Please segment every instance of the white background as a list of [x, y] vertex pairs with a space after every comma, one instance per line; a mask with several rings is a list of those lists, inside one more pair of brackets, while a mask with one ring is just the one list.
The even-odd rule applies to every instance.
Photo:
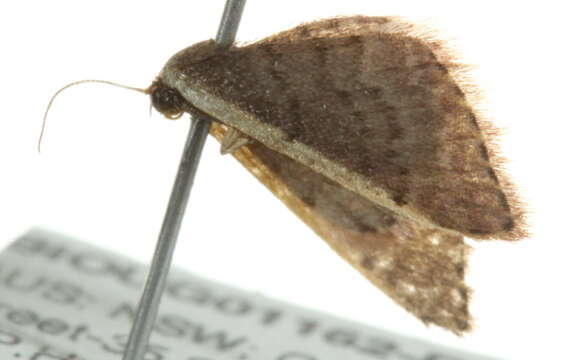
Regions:
[[[214, 139], [207, 142], [179, 242], [174, 264], [211, 278], [384, 328], [508, 359], [552, 359], [560, 357], [561, 283], [560, 184], [561, 82], [560, 29], [556, 2], [445, 1], [248, 1], [238, 36], [243, 41], [254, 40], [305, 21], [342, 14], [430, 16], [446, 36], [455, 38], [466, 56], [466, 63], [481, 65], [475, 77], [488, 94], [490, 113], [498, 125], [508, 128], [503, 143], [504, 153], [513, 160], [507, 167], [533, 207], [534, 237], [517, 243], [475, 242], [467, 281], [475, 289], [471, 308], [477, 322], [474, 332], [462, 338], [422, 325], [351, 269], [232, 158], [220, 156]], [[154, 112], [150, 118], [148, 97], [108, 86], [88, 84], [68, 90], [57, 99], [49, 117], [42, 155], [37, 154], [36, 144], [44, 109], [53, 92], [68, 82], [86, 78], [105, 79], [146, 88], [165, 62], [177, 50], [215, 35], [224, 1], [97, 1], [18, 1], [0, 5], [1, 54], [0, 59], [0, 248], [30, 227], [37, 225], [81, 238], [145, 262], [150, 258], [188, 128], [188, 117], [172, 123]]]

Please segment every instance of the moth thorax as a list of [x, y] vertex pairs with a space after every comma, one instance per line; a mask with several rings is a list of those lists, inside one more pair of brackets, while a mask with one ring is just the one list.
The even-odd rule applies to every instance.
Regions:
[[152, 106], [158, 111], [168, 118], [171, 119], [177, 119], [182, 115], [186, 108], [186, 101], [178, 90], [170, 87], [162, 82], [161, 79], [156, 79], [148, 89], [147, 91], [150, 95]]

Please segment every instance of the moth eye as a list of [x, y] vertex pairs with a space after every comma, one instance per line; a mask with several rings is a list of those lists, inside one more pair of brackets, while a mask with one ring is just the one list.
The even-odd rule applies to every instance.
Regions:
[[148, 90], [150, 94], [152, 106], [158, 111], [168, 118], [171, 119], [176, 119], [180, 117], [185, 110], [186, 106], [186, 102], [182, 95], [175, 89], [163, 84], [160, 80], [156, 80]]

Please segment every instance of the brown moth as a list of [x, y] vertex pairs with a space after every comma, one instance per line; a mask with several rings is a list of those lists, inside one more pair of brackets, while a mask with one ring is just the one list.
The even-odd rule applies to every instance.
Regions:
[[501, 170], [501, 164], [493, 145], [494, 128], [475, 109], [474, 88], [462, 73], [465, 67], [456, 60], [451, 51], [429, 33], [399, 18], [352, 16], [312, 22], [244, 46], [224, 49], [211, 40], [188, 47], [171, 58], [149, 89], [153, 106], [169, 118], [176, 118], [185, 112], [213, 120], [211, 134], [222, 142], [222, 153], [230, 153], [250, 171], [340, 255], [395, 301], [427, 324], [435, 324], [459, 334], [472, 328], [468, 308], [470, 289], [463, 283], [468, 249], [462, 238], [517, 240], [526, 236], [523, 207], [510, 180]]

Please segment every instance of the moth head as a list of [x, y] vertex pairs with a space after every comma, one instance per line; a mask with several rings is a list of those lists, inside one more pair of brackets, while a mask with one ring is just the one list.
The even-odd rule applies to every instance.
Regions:
[[175, 89], [163, 83], [158, 77], [147, 90], [147, 92], [150, 96], [151, 100], [151, 105], [158, 111], [163, 114], [166, 118], [176, 120], [182, 115], [186, 108], [186, 102], [182, 95]]

